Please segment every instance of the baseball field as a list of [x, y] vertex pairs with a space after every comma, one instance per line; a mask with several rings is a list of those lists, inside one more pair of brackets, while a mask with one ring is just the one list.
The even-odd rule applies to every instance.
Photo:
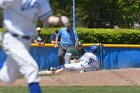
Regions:
[[[42, 87], [42, 89], [43, 93], [139, 93], [140, 91], [140, 87], [127, 87], [129, 86], [125, 87], [124, 86], [122, 87], [106, 86], [102, 86], [98, 87], [100, 86], [96, 87], [98, 86], [94, 87], [96, 86], [92, 87], [91, 86], [89, 87]], [[0, 93], [28, 93], [28, 91], [27, 87], [1, 87], [0, 89]]]
[[[43, 93], [140, 93], [140, 72], [140, 68], [130, 68], [128, 69], [123, 69], [107, 70], [103, 70], [86, 72], [81, 74], [68, 71], [61, 72], [60, 74], [54, 75], [44, 75], [40, 77], [42, 78], [40, 84], [41, 84]], [[25, 79], [20, 76], [20, 78], [12, 85], [8, 85], [2, 82], [0, 82], [0, 93], [28, 93], [28, 91]]]

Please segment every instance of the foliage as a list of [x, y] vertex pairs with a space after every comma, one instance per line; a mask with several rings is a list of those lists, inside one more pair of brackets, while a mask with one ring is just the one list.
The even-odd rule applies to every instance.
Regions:
[[94, 42], [97, 43], [101, 42], [105, 44], [105, 43], [110, 44], [138, 44], [140, 43], [139, 39], [140, 41], [140, 32], [138, 30], [124, 29], [79, 29], [80, 33], [77, 35], [79, 35], [79, 39], [83, 40], [84, 43], [90, 43]]
[[[134, 27], [134, 23], [139, 23], [140, 25], [140, 0], [75, 0], [76, 2], [76, 23], [77, 27], [81, 27], [96, 28], [112, 28], [116, 25], [122, 28], [132, 28]], [[72, 21], [72, 1], [74, 0], [50, 0], [50, 3], [53, 9], [54, 15], [58, 15], [57, 16], [63, 15], [68, 16], [71, 21]], [[0, 10], [0, 27], [2, 27], [2, 14], [2, 10]], [[43, 26], [42, 22], [39, 21], [38, 24], [38, 26]]]
[[[139, 0], [75, 0], [76, 2], [76, 21], [77, 27], [81, 27], [98, 28], [112, 28], [116, 25], [117, 25], [122, 28], [131, 28], [133, 27], [135, 22], [138, 23], [140, 23], [140, 2], [137, 1]], [[51, 0], [51, 4], [54, 10], [54, 14], [65, 15], [69, 17], [72, 21], [72, 0]]]
[[[105, 44], [140, 44], [140, 30], [128, 29], [97, 29], [81, 28], [77, 28], [77, 30], [76, 28], [79, 39], [80, 40], [84, 43], [97, 43], [101, 42]], [[45, 43], [48, 43], [50, 38], [50, 36], [55, 30], [59, 30], [61, 28], [51, 28], [45, 29], [46, 28], [42, 29], [43, 39]], [[4, 31], [4, 29], [0, 29], [0, 31]]]
[[[97, 43], [101, 42], [105, 44], [140, 44], [140, 30], [126, 29], [96, 29], [82, 28], [78, 28], [76, 29], [77, 31], [77, 35], [78, 33], [79, 40], [83, 41], [83, 43]], [[47, 43], [49, 39], [51, 32], [52, 34], [55, 29], [59, 30], [58, 29], [60, 28], [50, 28], [49, 30], [48, 28], [46, 32], [44, 28], [43, 30], [44, 38], [46, 38], [45, 41]]]

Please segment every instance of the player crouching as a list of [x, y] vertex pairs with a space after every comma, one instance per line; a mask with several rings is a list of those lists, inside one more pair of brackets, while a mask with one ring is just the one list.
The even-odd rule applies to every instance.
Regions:
[[77, 70], [81, 73], [86, 71], [90, 71], [91, 69], [95, 67], [97, 71], [99, 69], [98, 60], [97, 56], [95, 55], [97, 52], [99, 48], [96, 46], [94, 45], [90, 47], [90, 52], [85, 53], [79, 60], [79, 62], [72, 63], [61, 65], [57, 67], [53, 68], [53, 70], [55, 70], [54, 73], [56, 70], [58, 74], [60, 72], [64, 70], [57, 71], [58, 68], [59, 69], [63, 68], [66, 69], [73, 70]]

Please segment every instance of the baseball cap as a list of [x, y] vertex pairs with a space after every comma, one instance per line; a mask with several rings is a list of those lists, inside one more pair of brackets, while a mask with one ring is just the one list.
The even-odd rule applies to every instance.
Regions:
[[82, 42], [80, 41], [78, 41], [77, 45], [82, 45]]
[[37, 26], [36, 31], [41, 31], [41, 29], [42, 28], [38, 27]]
[[75, 46], [82, 46], [82, 42], [81, 41], [77, 41]]

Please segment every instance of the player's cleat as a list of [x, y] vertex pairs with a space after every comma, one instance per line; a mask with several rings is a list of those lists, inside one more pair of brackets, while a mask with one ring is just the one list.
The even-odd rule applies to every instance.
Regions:
[[53, 67], [51, 67], [50, 70], [50, 72], [51, 70], [54, 75], [55, 73], [55, 72], [57, 69]]
[[50, 71], [55, 71], [57, 69], [53, 67], [52, 68], [51, 66]]
[[53, 67], [52, 67], [48, 70], [39, 71], [40, 76], [41, 75], [50, 74], [57, 74], [64, 70], [64, 68], [57, 69]]
[[48, 74], [52, 74], [52, 71], [45, 70], [43, 71], [39, 71], [40, 76], [41, 75]]
[[63, 71], [65, 69], [63, 68], [59, 68], [61, 69], [57, 69], [55, 72], [55, 74], [57, 74]]

